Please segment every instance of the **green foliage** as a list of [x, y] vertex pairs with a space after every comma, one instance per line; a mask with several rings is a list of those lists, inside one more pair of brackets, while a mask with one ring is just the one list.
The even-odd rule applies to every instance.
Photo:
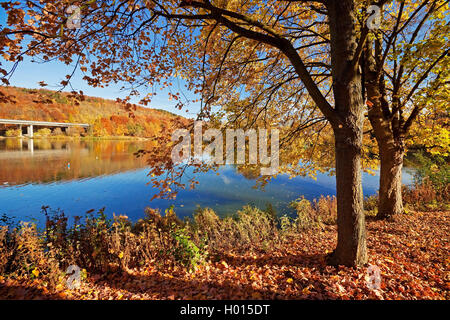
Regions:
[[428, 180], [432, 185], [439, 192], [443, 190], [447, 187], [450, 182], [450, 166], [448, 158], [442, 156], [436, 155], [430, 155], [423, 152], [418, 152], [413, 155], [416, 166], [416, 172], [414, 178], [416, 184], [421, 184]]
[[416, 170], [414, 177], [414, 187], [403, 187], [403, 198], [408, 207], [414, 210], [423, 210], [427, 211], [444, 210], [449, 210], [450, 206], [450, 166], [448, 162], [448, 158], [440, 155], [431, 155], [422, 151], [414, 153], [409, 161]]
[[204, 252], [192, 241], [188, 231], [186, 228], [177, 228], [177, 224], [173, 224], [173, 229], [170, 235], [174, 238], [175, 244], [173, 250], [173, 255], [176, 261], [181, 262], [185, 266], [189, 268], [194, 268], [201, 263], [204, 259]]

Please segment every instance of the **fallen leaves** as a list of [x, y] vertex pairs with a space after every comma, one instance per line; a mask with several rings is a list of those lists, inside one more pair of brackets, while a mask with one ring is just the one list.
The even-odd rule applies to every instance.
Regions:
[[67, 290], [63, 281], [57, 284], [53, 289], [46, 286], [42, 280], [37, 269], [33, 270], [34, 279], [13, 279], [0, 277], [0, 299], [115, 299], [119, 300], [132, 299], [211, 299], [449, 299], [450, 281], [448, 270], [449, 266], [449, 226], [450, 212], [428, 213], [405, 215], [396, 218], [394, 222], [376, 221], [368, 221], [368, 246], [370, 253], [369, 265], [377, 266], [380, 270], [380, 288], [371, 289], [368, 284], [368, 268], [331, 267], [323, 263], [326, 253], [331, 252], [336, 244], [336, 231], [334, 226], [321, 231], [306, 231], [298, 237], [270, 252], [239, 254], [232, 252], [220, 252], [218, 260], [200, 265], [193, 272], [178, 267], [162, 270], [152, 265], [125, 271], [113, 271], [107, 274], [89, 274], [78, 290]]

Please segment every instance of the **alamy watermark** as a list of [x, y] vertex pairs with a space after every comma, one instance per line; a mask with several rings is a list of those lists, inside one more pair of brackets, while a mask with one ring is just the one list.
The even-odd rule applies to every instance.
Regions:
[[[81, 29], [81, 10], [85, 7], [97, 0], [91, 0], [81, 7], [75, 5], [71, 5], [66, 9], [65, 13], [69, 15], [66, 24], [67, 29]], [[366, 24], [369, 30], [378, 30], [381, 25], [381, 8], [377, 5], [370, 5], [366, 10], [370, 15], [367, 20]]]
[[77, 289], [80, 287], [81, 283], [81, 268], [76, 265], [71, 265], [66, 269], [66, 274], [69, 275], [68, 279], [66, 280], [66, 284], [67, 288], [71, 290], [73, 289]]
[[[187, 162], [192, 163], [211, 162], [218, 165], [227, 164], [240, 164], [242, 165], [246, 163], [247, 146], [246, 142], [248, 138], [248, 164], [261, 165], [260, 171], [261, 175], [273, 175], [278, 172], [279, 162], [279, 129], [271, 129], [270, 134], [270, 155], [268, 149], [269, 133], [267, 129], [250, 129], [245, 131], [242, 129], [226, 129], [225, 133], [226, 149], [224, 149], [224, 138], [221, 130], [217, 129], [208, 129], [203, 133], [203, 124], [201, 120], [194, 123], [193, 142], [193, 156], [191, 153], [192, 141], [190, 132], [186, 129], [178, 129], [172, 135], [172, 142], [178, 142], [173, 148], [171, 153], [172, 161], [175, 163]], [[224, 154], [225, 152], [226, 162], [224, 160]], [[208, 144], [203, 148], [204, 143]]]
[[375, 5], [370, 5], [367, 10], [367, 13], [371, 14], [368, 18], [366, 24], [368, 29], [371, 30], [377, 30], [380, 28], [381, 24], [381, 9], [379, 6]]
[[372, 290], [379, 290], [381, 287], [381, 272], [379, 267], [374, 265], [370, 265], [367, 270], [366, 278], [366, 283], [368, 288]]
[[80, 29], [81, 27], [81, 9], [79, 6], [75, 5], [70, 5], [66, 10], [66, 14], [70, 14], [67, 20], [66, 25], [68, 29]]

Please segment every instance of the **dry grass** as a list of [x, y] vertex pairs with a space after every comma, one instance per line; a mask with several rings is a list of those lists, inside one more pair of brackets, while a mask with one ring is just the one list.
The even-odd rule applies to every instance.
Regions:
[[418, 211], [435, 211], [444, 210], [442, 211], [450, 210], [450, 204], [448, 200], [450, 197], [450, 184], [446, 184], [444, 187], [438, 188], [428, 179], [424, 179], [421, 183], [417, 183], [412, 187], [404, 187], [402, 191], [403, 196], [403, 200], [407, 205], [410, 209]]

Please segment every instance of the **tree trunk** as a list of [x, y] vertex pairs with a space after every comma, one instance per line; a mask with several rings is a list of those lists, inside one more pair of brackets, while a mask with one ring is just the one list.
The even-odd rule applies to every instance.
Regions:
[[373, 129], [379, 150], [380, 158], [380, 175], [378, 212], [377, 219], [386, 219], [392, 216], [403, 212], [402, 195], [402, 178], [401, 180], [404, 152], [404, 134], [397, 128], [398, 124], [395, 118], [391, 120], [389, 115], [383, 114], [382, 104], [387, 102], [376, 98], [380, 96], [378, 88], [367, 84], [368, 97], [373, 105], [369, 110], [368, 116]]
[[378, 143], [380, 152], [380, 160], [381, 164], [380, 173], [379, 201], [377, 219], [388, 219], [394, 215], [403, 213], [402, 190], [402, 172], [404, 151], [402, 147], [397, 145], [391, 146], [387, 143], [381, 141]]
[[338, 241], [336, 249], [329, 257], [329, 263], [336, 265], [361, 266], [367, 263], [367, 258], [365, 219], [363, 209], [363, 197], [361, 179], [361, 158], [363, 127], [363, 116], [364, 104], [362, 99], [361, 76], [358, 66], [358, 57], [355, 57], [358, 40], [356, 36], [356, 11], [354, 1], [350, 0], [327, 1], [330, 24], [330, 42], [335, 110], [338, 115], [338, 121], [332, 121], [335, 141], [336, 186], [337, 196], [337, 215]]
[[[378, 219], [386, 219], [396, 214], [403, 212], [402, 195], [401, 191], [402, 185], [401, 177], [402, 171], [404, 151], [404, 133], [400, 119], [400, 115], [398, 111], [394, 114], [390, 113], [398, 102], [398, 100], [390, 103], [386, 97], [386, 90], [383, 72], [380, 66], [382, 59], [382, 47], [380, 38], [377, 38], [374, 43], [367, 44], [365, 48], [365, 85], [367, 92], [367, 98], [370, 103], [370, 107], [368, 113], [368, 117], [373, 129], [379, 150], [380, 158], [380, 183], [379, 188]], [[389, 104], [394, 102], [394, 107]]]
[[338, 231], [338, 243], [336, 248], [330, 257], [330, 263], [335, 265], [360, 266], [366, 264], [368, 258], [366, 246], [366, 237], [365, 218], [363, 208], [363, 197], [361, 181], [361, 169], [360, 158], [362, 145], [361, 132], [355, 132], [344, 134], [339, 130], [335, 130], [336, 164], [336, 175], [337, 207], [338, 215], [337, 219]]

